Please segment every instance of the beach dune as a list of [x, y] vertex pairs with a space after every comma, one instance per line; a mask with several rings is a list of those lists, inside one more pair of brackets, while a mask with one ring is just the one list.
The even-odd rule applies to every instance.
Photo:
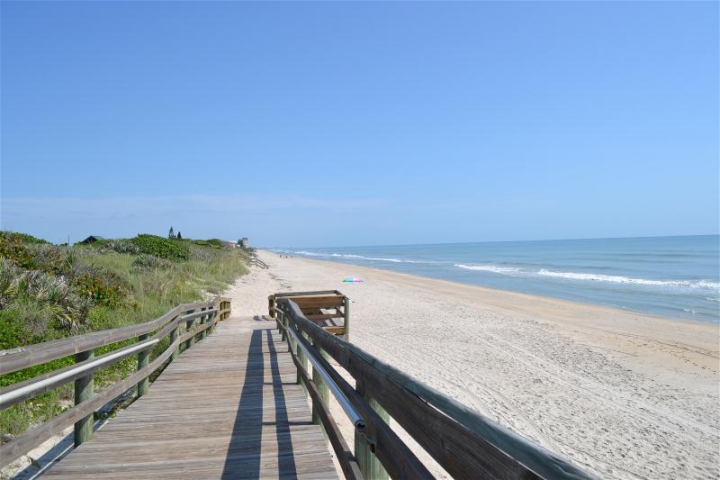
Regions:
[[[267, 312], [267, 295], [283, 291], [338, 289], [351, 297], [351, 341], [363, 349], [542, 446], [568, 458], [586, 470], [605, 478], [720, 478], [719, 326], [632, 313], [626, 311], [491, 289], [330, 262], [283, 257], [261, 250], [258, 256], [271, 267], [267, 270], [255, 269], [225, 292], [233, 298], [233, 315], [258, 315]], [[364, 278], [363, 284], [343, 284], [342, 279], [350, 275]], [[439, 477], [445, 476], [439, 467], [433, 467]]]

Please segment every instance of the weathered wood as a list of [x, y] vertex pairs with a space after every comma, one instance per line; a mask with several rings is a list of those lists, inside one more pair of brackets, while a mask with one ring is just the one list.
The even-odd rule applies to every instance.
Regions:
[[[375, 449], [376, 454], [393, 478], [433, 478], [427, 469], [407, 446], [400, 439], [397, 435], [360, 396], [335, 369], [331, 367], [326, 359], [318, 356], [317, 361], [328, 373], [338, 387], [364, 419], [365, 423], [362, 439], [371, 444], [371, 448]], [[303, 343], [306, 348], [312, 348], [305, 337], [306, 333], [297, 337], [299, 342]], [[311, 325], [314, 330], [320, 328], [305, 320], [299, 320]], [[298, 319], [291, 309], [290, 314], [291, 319]]]
[[92, 350], [112, 344], [135, 338], [141, 335], [155, 331], [174, 319], [178, 315], [183, 312], [206, 306], [208, 302], [199, 302], [195, 303], [179, 305], [157, 319], [141, 324], [114, 329], [91, 333], [83, 335], [0, 351], [0, 376], [9, 373], [73, 355], [80, 352]]
[[323, 330], [334, 335], [344, 335], [346, 331], [345, 327], [343, 326], [322, 326]]
[[[145, 368], [149, 363], [150, 349], [141, 351], [138, 355], [138, 361], [137, 370], [141, 370]], [[140, 381], [137, 385], [137, 396], [138, 398], [146, 394], [148, 390], [149, 386], [149, 378], [146, 377]], [[147, 334], [145, 334], [140, 336], [139, 341], [141, 342], [147, 339]]]
[[[21, 402], [34, 397], [89, 374], [117, 363], [137, 353], [136, 345], [123, 348], [113, 351], [98, 357], [91, 357], [86, 360], [55, 371], [46, 373], [19, 383], [8, 386], [0, 390], [0, 408], [4, 409]], [[148, 344], [147, 349], [151, 348], [153, 344]]]
[[335, 308], [343, 306], [343, 300], [344, 296], [336, 295], [331, 296], [310, 296], [288, 297], [294, 302], [303, 310], [311, 308]]
[[[383, 480], [389, 478], [388, 474], [380, 461], [370, 447], [356, 430], [355, 435], [355, 456], [357, 459], [359, 467], [365, 478], [369, 478], [379, 480]], [[388, 423], [389, 417], [380, 404], [372, 398], [362, 382], [358, 381], [356, 384], [356, 390], [359, 394], [378, 415], [382, 420]]]
[[[330, 393], [327, 385], [317, 369], [313, 368], [312, 375], [312, 380], [317, 389], [321, 399], [321, 403], [319, 404], [313, 403], [312, 413], [313, 423], [319, 424], [321, 423], [321, 419], [319, 411], [321, 408], [328, 409], [329, 407], [329, 399]], [[328, 355], [320, 349], [316, 348], [316, 353], [322, 356]]]
[[[75, 380], [74, 391], [74, 402], [76, 406], [91, 399], [94, 393], [94, 375], [90, 373], [82, 377]], [[77, 421], [74, 426], [74, 445], [77, 447], [86, 441], [91, 439], [93, 434], [94, 412], [91, 412], [90, 414]], [[76, 354], [75, 358], [77, 363], [91, 359], [95, 353], [91, 350]]]
[[[355, 346], [323, 332], [321, 328], [303, 318], [300, 310], [290, 304], [288, 309], [299, 329], [307, 333], [358, 381], [363, 382], [365, 386], [396, 421], [404, 428], [453, 476], [462, 478], [480, 474], [492, 477], [511, 478], [535, 478], [539, 475], [546, 478], [561, 478], [576, 479], [593, 477], [557, 455], [513, 433], [475, 412], [457, 407], [457, 403], [452, 400], [378, 360]], [[419, 396], [417, 391], [424, 391], [427, 395]], [[462, 423], [455, 418], [463, 418]], [[408, 387], [416, 389], [411, 392]]]
[[283, 351], [278, 334], [271, 331], [267, 323], [234, 318], [217, 325], [217, 333], [198, 343], [167, 367], [150, 388], [150, 393], [134, 403], [97, 432], [93, 441], [85, 443], [51, 468], [45, 475], [54, 479], [88, 480], [98, 478], [136, 479], [165, 478], [271, 478], [336, 479], [337, 475], [320, 427], [311, 424], [311, 413], [300, 387], [293, 383], [296, 371], [291, 355]]
[[350, 329], [350, 305], [351, 301], [346, 295], [343, 299], [344, 324], [344, 329], [343, 336], [344, 340], [349, 341]]
[[0, 351], [0, 375], [5, 374], [76, 354], [80, 352], [98, 348], [130, 339], [155, 330], [175, 317], [181, 310], [179, 306], [155, 320], [144, 324], [133, 325], [112, 330], [107, 330], [74, 337], [21, 347], [14, 349]]
[[357, 460], [351, 451], [340, 431], [339, 426], [330, 412], [324, 401], [320, 392], [314, 383], [310, 381], [308, 373], [303, 367], [295, 355], [293, 355], [293, 361], [303, 379], [309, 386], [308, 391], [314, 406], [319, 403], [318, 412], [319, 417], [340, 464], [346, 479], [355, 479], [370, 478], [362, 476]]
[[344, 318], [344, 313], [321, 313], [319, 314], [305, 314], [305, 318], [317, 324], [322, 325], [324, 322], [326, 320], [338, 318]]
[[171, 330], [169, 340], [171, 345], [177, 344], [177, 347], [174, 348], [170, 356], [170, 362], [175, 361], [180, 353], [180, 347], [177, 341], [179, 334], [179, 326], [176, 326]]
[[287, 292], [283, 292], [270, 295], [270, 298], [278, 299], [286, 297], [314, 296], [327, 295], [342, 295], [342, 293], [337, 290], [322, 290], [320, 291], [309, 291]]
[[[299, 361], [305, 371], [309, 370], [308, 369], [308, 360], [303, 350], [298, 346], [296, 353]], [[307, 395], [307, 384], [302, 376], [298, 370], [297, 377], [297, 383], [301, 384], [304, 389]]]
[[[188, 332], [192, 330], [196, 320], [198, 316], [192, 315], [192, 311], [191, 314], [186, 317], [184, 316], [183, 320], [186, 320], [185, 327], [185, 332]], [[194, 344], [195, 337], [190, 335], [184, 344], [184, 349], [187, 350]]]
[[[0, 466], [3, 466], [72, 424], [77, 423], [79, 432], [75, 438], [80, 444], [92, 435], [92, 420], [95, 410], [132, 387], [139, 384], [161, 366], [171, 355], [176, 354], [182, 339], [177, 337], [178, 324], [182, 321], [177, 312], [185, 312], [189, 307], [210, 306], [206, 303], [197, 303], [178, 306], [166, 315], [145, 325], [152, 324], [154, 330], [161, 329], [141, 345], [130, 346], [110, 352], [97, 358], [90, 356], [91, 350], [78, 353], [76, 365], [64, 368], [3, 389], [3, 394], [15, 393], [10, 401], [3, 402], [4, 407], [47, 391], [74, 380], [76, 381], [76, 406], [41, 425], [30, 429], [25, 433], [0, 447]], [[146, 352], [161, 339], [173, 333], [174, 337], [167, 350], [146, 367], [139, 367], [136, 373], [92, 396], [92, 373], [122, 360], [139, 352]], [[89, 339], [85, 336], [80, 341], [61, 344], [53, 341], [53, 351], [57, 352], [69, 345], [97, 344], [98, 339], [117, 338], [112, 335], [107, 335], [100, 337], [94, 336]], [[214, 326], [218, 318], [214, 319], [188, 335], [196, 335]], [[30, 346], [23, 353], [36, 351], [36, 346]], [[123, 331], [124, 336], [128, 329], [117, 329]], [[147, 339], [147, 334], [140, 335]], [[213, 316], [217, 310], [213, 309]]]
[[150, 375], [166, 361], [174, 350], [179, 346], [179, 342], [175, 342], [144, 369], [138, 371], [126, 378], [103, 390], [89, 399], [55, 417], [51, 420], [41, 425], [34, 427], [11, 441], [0, 446], [0, 467], [3, 467], [39, 444], [60, 433], [66, 428], [92, 413], [106, 403], [130, 389], [142, 379]]

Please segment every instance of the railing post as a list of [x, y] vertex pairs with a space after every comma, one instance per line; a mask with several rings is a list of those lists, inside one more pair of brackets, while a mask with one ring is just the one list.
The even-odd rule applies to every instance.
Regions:
[[[307, 373], [308, 370], [308, 360], [303, 350], [299, 344], [297, 346], [297, 356], [300, 364]], [[305, 384], [299, 371], [298, 370], [297, 377], [297, 383], [301, 384], [306, 396], [308, 395], [307, 388]], [[301, 334], [304, 338], [307, 335], [303, 332]]]
[[346, 295], [343, 299], [344, 326], [344, 334], [343, 336], [344, 340], [349, 341], [349, 337], [350, 315], [350, 300]]
[[[186, 340], [184, 349], [186, 350], [190, 348], [195, 342], [194, 341], [194, 336], [192, 336]], [[188, 332], [191, 330], [195, 323], [195, 318], [192, 319], [187, 321], [186, 324], [186, 330], [184, 331]], [[190, 310], [192, 311], [185, 312], [191, 314], [195, 312], [195, 310]]]
[[[214, 319], [217, 314], [217, 305], [213, 305], [211, 312], [207, 317], [207, 321], [210, 322]], [[209, 335], [213, 333], [215, 328], [215, 326], [210, 326], [207, 331], [207, 335]]]
[[[91, 373], [83, 377], [76, 379], [74, 385], [74, 400], [76, 405], [88, 400], [94, 395], [94, 375]], [[76, 447], [91, 439], [93, 434], [94, 412], [75, 423], [74, 430], [74, 443]], [[94, 357], [94, 350], [79, 353], [75, 355], [75, 362], [79, 363]]]
[[[294, 337], [288, 333], [288, 351], [296, 356], [298, 353], [298, 347]], [[291, 321], [289, 317], [283, 313], [284, 317], [284, 323], [285, 326], [288, 331], [291, 327]]]
[[[208, 319], [208, 315], [203, 315], [200, 319], [200, 325], [203, 325], [207, 323]], [[203, 330], [199, 335], [199, 340], [202, 340], [206, 338], [207, 334], [207, 330]], [[204, 307], [200, 310], [205, 311], [208, 309]]]
[[[360, 470], [365, 478], [382, 480], [390, 478], [388, 474], [377, 457], [371, 450], [370, 446], [366, 443], [366, 439], [356, 431], [355, 434], [355, 454]], [[389, 419], [389, 416], [378, 402], [371, 398], [361, 380], [356, 380], [356, 390], [361, 396], [380, 417], [387, 423]]]
[[[319, 392], [324, 407], [327, 411], [329, 408], [329, 391], [328, 386], [323, 379], [318, 370], [313, 367], [312, 380]], [[318, 410], [318, 408], [313, 401], [312, 408], [312, 422], [315, 424], [322, 424]], [[326, 359], [328, 358], [327, 352], [318, 347], [314, 347], [317, 353]]]
[[[176, 342], [179, 336], [179, 323], [175, 328], [171, 330], [170, 337], [170, 343], [171, 345]], [[173, 351], [170, 357], [170, 363], [176, 360], [180, 352], [180, 345], [178, 345]], [[172, 320], [175, 321], [177, 320], [177, 317]]]
[[284, 312], [280, 312], [279, 314], [278, 312], [280, 323], [286, 329], [279, 328], [281, 331], [281, 340], [284, 341], [288, 340], [287, 330], [286, 332], [287, 327], [286, 314], [285, 316]]
[[272, 295], [268, 297], [268, 310], [270, 318], [275, 318], [276, 314], [274, 307], [276, 307], [275, 303], [275, 299], [273, 295]]
[[[141, 370], [146, 367], [149, 363], [150, 349], [147, 349], [138, 353], [138, 364], [137, 371]], [[137, 385], [137, 397], [139, 398], [147, 393], [149, 385], [149, 376], [139, 381]], [[142, 342], [148, 339], [148, 334], [144, 334], [139, 337], [139, 342]]]

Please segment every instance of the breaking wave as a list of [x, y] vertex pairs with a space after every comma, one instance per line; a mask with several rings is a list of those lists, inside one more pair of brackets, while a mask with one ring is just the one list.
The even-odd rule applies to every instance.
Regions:
[[296, 251], [292, 252], [287, 252], [292, 254], [316, 257], [335, 258], [343, 258], [356, 260], [375, 261], [394, 263], [423, 264], [434, 264], [439, 262], [431, 261], [400, 259], [389, 257], [374, 257], [352, 254], [326, 253], [322, 253], [303, 251]]
[[656, 280], [614, 275], [608, 275], [593, 273], [586, 273], [555, 271], [546, 269], [534, 270], [523, 269], [519, 267], [513, 267], [489, 264], [471, 265], [459, 264], [455, 264], [455, 267], [467, 270], [479, 271], [483, 271], [513, 276], [521, 276], [525, 277], [536, 276], [556, 278], [580, 281], [585, 281], [641, 285], [661, 287], [681, 287], [697, 289], [716, 290], [720, 290], [720, 282], [704, 280], [694, 281], [672, 280]]

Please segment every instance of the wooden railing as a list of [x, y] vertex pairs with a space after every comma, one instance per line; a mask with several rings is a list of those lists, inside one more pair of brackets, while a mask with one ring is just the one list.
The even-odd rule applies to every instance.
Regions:
[[[217, 297], [213, 301], [179, 305], [157, 319], [145, 323], [7, 350], [0, 351], [0, 376], [74, 355], [76, 364], [0, 389], [0, 410], [32, 398], [70, 382], [75, 381], [75, 406], [41, 425], [31, 428], [25, 433], [0, 447], [0, 467], [6, 465], [48, 439], [74, 424], [74, 437], [76, 447], [92, 437], [94, 412], [110, 401], [135, 387], [139, 397], [147, 393], [150, 376], [167, 362], [173, 361], [180, 353], [211, 333], [216, 323], [229, 317], [231, 305], [228, 298]], [[95, 393], [93, 377], [94, 372], [108, 367], [134, 355], [138, 358], [137, 372]], [[94, 357], [95, 349], [134, 339], [138, 339], [133, 345], [122, 347], [100, 356]], [[169, 345], [150, 363], [150, 349], [169, 336]]]
[[305, 318], [315, 323], [328, 332], [339, 336], [349, 341], [350, 325], [350, 299], [337, 290], [290, 292], [274, 294], [268, 297], [270, 317], [275, 318], [275, 308], [279, 299], [290, 299], [298, 306]]
[[[389, 416], [401, 427], [454, 478], [555, 479], [584, 479], [593, 477], [568, 461], [516, 434], [349, 343], [327, 332], [306, 317], [291, 295], [278, 294], [270, 305], [271, 312], [288, 341], [293, 360], [298, 370], [298, 381], [302, 383], [312, 400], [314, 422], [322, 424], [347, 478], [432, 478], [431, 473], [390, 426]], [[328, 402], [331, 391], [355, 425], [355, 450], [351, 452], [329, 410]], [[327, 360], [331, 357], [355, 379], [355, 386], [351, 385]]]

